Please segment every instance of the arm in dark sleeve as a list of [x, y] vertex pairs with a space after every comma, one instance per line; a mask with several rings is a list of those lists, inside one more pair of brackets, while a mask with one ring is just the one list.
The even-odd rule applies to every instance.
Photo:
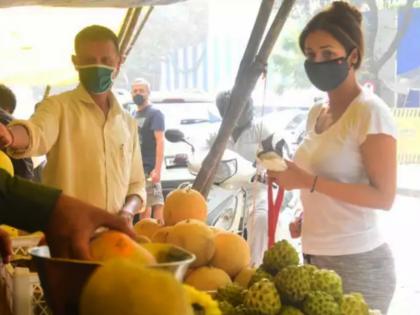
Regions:
[[4, 170], [0, 168], [0, 223], [8, 225], [31, 232], [38, 230], [45, 230], [51, 214], [55, 206], [57, 200], [61, 193], [61, 191], [30, 182], [26, 180], [16, 177], [12, 177]]

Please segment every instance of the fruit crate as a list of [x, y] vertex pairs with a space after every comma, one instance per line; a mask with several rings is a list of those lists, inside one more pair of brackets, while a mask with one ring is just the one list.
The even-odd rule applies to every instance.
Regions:
[[30, 256], [28, 252], [28, 249], [32, 247], [38, 246], [38, 245], [40, 241], [43, 236], [43, 234], [34, 233], [34, 234], [21, 235], [16, 237], [11, 237], [13, 257], [19, 257], [23, 256], [29, 258]]
[[38, 275], [33, 269], [31, 265], [31, 261], [27, 250], [32, 247], [37, 246], [41, 238], [41, 235], [26, 235], [12, 238], [13, 257], [11, 263], [2, 266], [1, 271], [1, 280], [5, 290], [5, 298], [12, 315], [52, 315], [46, 303]]

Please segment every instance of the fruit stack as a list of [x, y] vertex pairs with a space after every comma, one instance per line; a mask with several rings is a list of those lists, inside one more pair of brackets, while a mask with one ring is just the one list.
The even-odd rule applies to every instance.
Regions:
[[181, 247], [195, 255], [196, 259], [187, 273], [185, 283], [203, 291], [213, 291], [232, 283], [235, 278], [242, 270], [247, 269], [250, 263], [250, 250], [246, 241], [239, 235], [208, 226], [205, 222], [207, 215], [207, 203], [200, 193], [187, 187], [172, 191], [167, 197], [164, 208], [164, 215], [165, 225], [161, 225], [154, 219], [144, 219], [137, 223], [134, 228], [139, 236], [152, 242], [167, 243]]

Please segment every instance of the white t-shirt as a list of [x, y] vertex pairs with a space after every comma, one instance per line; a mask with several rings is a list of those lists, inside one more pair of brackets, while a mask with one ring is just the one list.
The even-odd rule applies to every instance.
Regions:
[[[368, 134], [386, 134], [396, 138], [396, 128], [391, 112], [387, 106], [378, 96], [367, 90], [363, 91], [354, 99], [347, 109], [337, 121], [325, 131], [319, 134], [315, 132], [314, 128], [318, 117], [324, 105], [317, 105], [312, 108], [308, 116], [307, 135], [295, 155], [295, 161], [297, 165], [311, 173], [343, 183], [368, 183], [369, 179], [363, 163], [360, 148]], [[304, 220], [302, 230], [302, 242], [304, 254], [321, 255], [343, 255], [367, 252], [383, 244], [384, 240], [379, 231], [377, 221], [380, 210], [355, 205], [337, 200], [326, 195], [305, 189], [300, 191], [304, 212]]]

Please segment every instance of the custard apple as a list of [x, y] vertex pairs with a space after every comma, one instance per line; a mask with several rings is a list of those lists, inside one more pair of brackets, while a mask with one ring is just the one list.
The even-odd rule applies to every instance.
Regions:
[[242, 287], [238, 285], [233, 283], [234, 284], [229, 284], [226, 286], [218, 289], [216, 295], [215, 294], [215, 299], [219, 301], [225, 301], [230, 303], [234, 307], [238, 305], [243, 304], [244, 292], [245, 291]]
[[304, 300], [306, 296], [311, 290], [311, 278], [309, 272], [301, 266], [289, 266], [282, 269], [276, 276], [274, 280], [277, 289], [281, 296], [282, 300], [293, 303], [298, 303]]
[[287, 305], [282, 307], [279, 315], [304, 315], [304, 313], [300, 310], [299, 309], [292, 306]]
[[306, 269], [312, 278], [313, 273], [318, 270], [319, 270], [315, 265], [309, 264], [305, 264], [301, 266], [303, 267], [302, 268]]
[[250, 287], [255, 283], [265, 278], [271, 281], [273, 280], [273, 276], [269, 273], [265, 271], [265, 270], [261, 268], [257, 268], [255, 272], [250, 279], [248, 286], [249, 287]]
[[312, 291], [306, 297], [303, 304], [303, 308], [304, 314], [309, 315], [341, 315], [339, 305], [334, 299], [331, 295], [322, 291]]
[[242, 304], [235, 307], [235, 315], [257, 315], [259, 314], [255, 311], [249, 309], [244, 305]]
[[264, 253], [263, 262], [263, 268], [268, 272], [274, 276], [282, 269], [287, 266], [292, 265], [299, 265], [299, 255], [295, 248], [286, 240], [282, 240], [274, 244], [273, 247], [268, 250]]
[[251, 286], [247, 292], [245, 296], [244, 303], [245, 306], [253, 311], [255, 311], [262, 315], [277, 315], [281, 308], [281, 301], [275, 286], [272, 282], [267, 279], [263, 279]]
[[349, 294], [344, 295], [340, 306], [342, 315], [369, 315], [369, 308], [363, 297], [363, 295], [359, 293], [353, 293]]
[[223, 315], [236, 315], [235, 312], [235, 307], [231, 305], [231, 304], [226, 301], [219, 301], [218, 304], [218, 306], [222, 314]]
[[317, 291], [322, 291], [327, 293], [334, 297], [336, 302], [340, 303], [343, 295], [343, 290], [341, 277], [334, 271], [325, 269], [321, 269], [314, 272], [312, 276], [312, 290]]

